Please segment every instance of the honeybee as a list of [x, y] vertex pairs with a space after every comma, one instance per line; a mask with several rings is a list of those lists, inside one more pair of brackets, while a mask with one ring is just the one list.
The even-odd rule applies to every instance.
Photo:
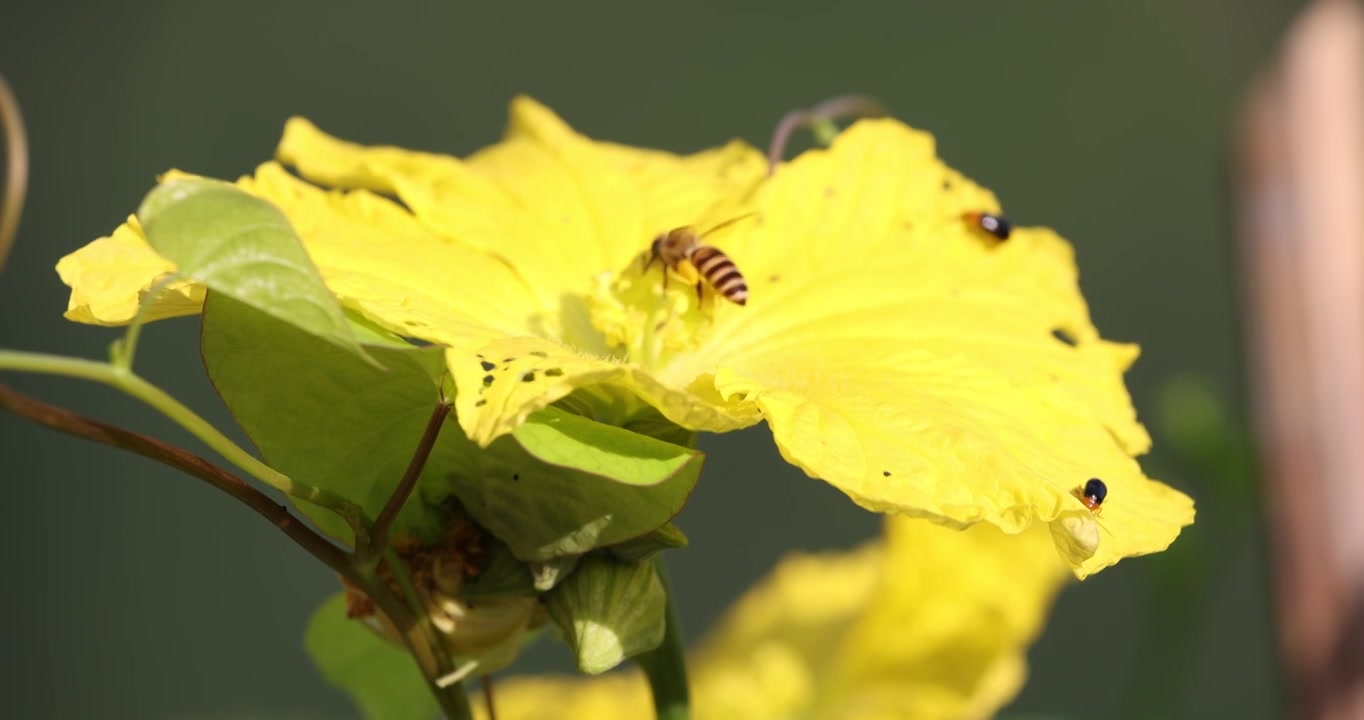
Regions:
[[1096, 516], [1101, 513], [1101, 506], [1106, 498], [1107, 492], [1106, 484], [1098, 478], [1090, 478], [1082, 488], [1076, 488], [1075, 494], [1090, 511]]
[[1001, 241], [1006, 240], [1011, 236], [1012, 225], [1008, 219], [1001, 215], [981, 212], [969, 212], [962, 215], [964, 219], [978, 226]]
[[703, 278], [696, 283], [698, 301], [701, 297], [703, 285], [708, 284], [729, 301], [741, 306], [745, 305], [748, 298], [748, 286], [743, 276], [733, 261], [719, 249], [703, 242], [704, 238], [717, 231], [756, 214], [748, 213], [724, 222], [702, 233], [698, 233], [693, 226], [683, 226], [658, 235], [652, 242], [649, 255], [643, 269], [647, 271], [657, 259], [664, 267], [664, 286], [666, 290], [668, 270], [676, 270], [683, 261], [688, 261]]

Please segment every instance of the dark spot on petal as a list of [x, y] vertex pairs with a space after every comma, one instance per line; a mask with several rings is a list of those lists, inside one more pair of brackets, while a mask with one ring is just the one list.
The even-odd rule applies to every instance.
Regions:
[[769, 282], [775, 283], [779, 281], [781, 276], [774, 274], [769, 277]]
[[891, 476], [891, 472], [887, 470], [883, 470], [883, 477], [887, 477]]
[[544, 371], [544, 374], [548, 377], [558, 377], [564, 374], [563, 370], [560, 368], [551, 368]]
[[508, 363], [512, 362], [516, 359], [513, 357], [503, 358], [505, 359], [501, 362]]
[[1062, 328], [1058, 327], [1053, 329], [1051, 333], [1054, 338], [1063, 343], [1069, 346], [1074, 347], [1078, 344], [1076, 338], [1069, 332]]
[[487, 404], [487, 400], [485, 399], [479, 399], [475, 404], [476, 407], [481, 407]]
[[481, 367], [486, 371], [491, 371], [496, 367], [495, 363], [494, 363], [485, 360], [481, 362]]
[[942, 185], [943, 190], [952, 190], [953, 185], [950, 179], [944, 179]]
[[521, 377], [522, 382], [532, 382], [535, 378], [535, 373], [532, 371], [524, 373]]
[[483, 377], [483, 384], [485, 388], [491, 385], [495, 379], [493, 375], [490, 374]]
[[519, 481], [519, 474], [514, 473], [512, 477], [513, 481]]
[[548, 358], [548, 353], [541, 351], [530, 351], [530, 355], [542, 358]]
[[481, 354], [478, 354], [475, 356], [481, 359], [485, 357], [485, 356]]
[[906, 220], [903, 224], [903, 228], [907, 230], [912, 230], [914, 227], [914, 222]]
[[835, 189], [831, 186], [824, 188], [823, 194], [825, 198], [832, 198], [835, 194]]

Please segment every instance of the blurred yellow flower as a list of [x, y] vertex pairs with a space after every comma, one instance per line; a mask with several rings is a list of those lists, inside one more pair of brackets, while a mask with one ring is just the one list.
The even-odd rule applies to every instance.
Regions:
[[[870, 720], [990, 717], [1017, 694], [1026, 677], [1025, 651], [1039, 633], [1055, 595], [1068, 575], [1041, 527], [1012, 537], [984, 524], [961, 533], [920, 520], [890, 518], [886, 538], [851, 552], [792, 556], [736, 604], [689, 661], [695, 720]], [[498, 681], [496, 696], [497, 720], [575, 720], [649, 717], [652, 710], [649, 688], [641, 673], [630, 671], [597, 678], [527, 677]]]
[[[724, 432], [766, 421], [785, 459], [874, 511], [928, 518], [958, 528], [984, 521], [1013, 534], [1047, 522], [1063, 557], [1081, 578], [1125, 557], [1163, 550], [1194, 517], [1190, 498], [1146, 477], [1134, 459], [1150, 442], [1132, 407], [1122, 377], [1138, 350], [1102, 340], [1088, 317], [1069, 244], [1045, 228], [1020, 228], [1003, 244], [963, 218], [964, 212], [998, 212], [996, 199], [936, 158], [932, 137], [893, 120], [863, 120], [841, 134], [830, 149], [807, 152], [767, 177], [762, 155], [742, 142], [684, 157], [588, 140], [533, 100], [515, 100], [507, 139], [464, 160], [390, 147], [366, 147], [331, 138], [301, 118], [289, 121], [277, 154], [308, 181], [351, 190], [327, 192], [268, 162], [238, 185], [275, 203], [288, 216], [329, 286], [346, 306], [398, 334], [447, 345], [459, 423], [481, 445], [513, 430], [528, 414], [573, 394], [602, 420], [616, 423], [648, 405], [689, 430]], [[73, 290], [67, 317], [84, 322], [123, 324], [133, 316], [139, 296], [168, 267], [135, 241], [139, 229], [131, 223], [61, 261], [58, 270]], [[744, 307], [673, 281], [641, 262], [654, 236], [680, 226], [710, 227], [753, 213], [710, 237], [745, 273], [751, 294]], [[1102, 477], [1110, 491], [1100, 524], [1074, 493], [1091, 477]], [[195, 312], [193, 288], [179, 287], [151, 315]]]

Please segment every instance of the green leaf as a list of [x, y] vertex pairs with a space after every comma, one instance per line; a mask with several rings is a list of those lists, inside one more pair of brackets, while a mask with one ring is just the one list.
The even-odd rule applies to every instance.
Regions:
[[347, 618], [345, 593], [339, 593], [326, 601], [314, 614], [309, 623], [305, 639], [306, 649], [326, 682], [348, 694], [361, 710], [365, 718], [376, 720], [434, 720], [439, 717], [439, 709], [415, 661], [409, 654], [381, 638], [361, 621]]
[[276, 207], [225, 182], [201, 178], [172, 179], [151, 190], [137, 212], [148, 242], [159, 254], [176, 263], [179, 275], [199, 282], [215, 292], [232, 297], [363, 358], [369, 358], [357, 342], [339, 303], [328, 289], [284, 215]]
[[472, 449], [461, 457], [469, 460], [451, 488], [475, 521], [501, 538], [518, 558], [525, 561], [544, 561], [619, 543], [648, 534], [671, 520], [683, 507], [699, 476], [703, 456], [697, 451], [595, 422], [551, 408], [533, 414], [512, 435], [497, 439], [481, 455]]
[[656, 485], [674, 476], [687, 464], [694, 463], [699, 467], [703, 456], [679, 446], [620, 428], [605, 425], [550, 406], [536, 413], [512, 433], [526, 451], [545, 463], [610, 478], [618, 482], [640, 486]]
[[[439, 396], [436, 383], [444, 369], [443, 351], [437, 347], [372, 347], [371, 352], [387, 369], [380, 369], [339, 348], [227, 296], [210, 291], [204, 307], [200, 348], [208, 375], [234, 417], [271, 466], [292, 478], [327, 489], [361, 505], [370, 518], [376, 517], [404, 473]], [[441, 529], [440, 518], [415, 498], [407, 503], [394, 527], [428, 537]], [[453, 464], [447, 456], [455, 449], [438, 444], [418, 485], [418, 491], [434, 495], [436, 500], [449, 494], [441, 470]], [[349, 543], [350, 528], [332, 512], [304, 503], [298, 505], [324, 532]], [[450, 424], [441, 436], [461, 435], [458, 425]]]
[[[209, 376], [235, 418], [271, 466], [292, 477], [336, 493], [363, 506], [371, 518], [379, 512], [406, 469], [438, 397], [445, 364], [440, 347], [370, 347], [372, 354], [386, 369], [377, 368], [332, 345], [227, 296], [210, 292], [204, 307], [201, 351]], [[443, 527], [443, 500], [454, 494], [477, 524], [493, 533], [522, 561], [544, 561], [630, 540], [648, 534], [670, 521], [682, 508], [699, 475], [703, 455], [695, 451], [556, 411], [533, 414], [524, 428], [481, 449], [467, 439], [452, 415], [438, 438], [416, 490], [394, 526], [431, 540]], [[327, 533], [349, 542], [349, 528], [332, 513], [300, 503], [300, 507]]]
[[551, 617], [574, 652], [579, 669], [588, 674], [597, 674], [610, 669], [632, 656], [654, 649], [662, 643], [665, 631], [666, 594], [652, 563], [625, 563], [597, 553], [584, 558], [575, 572], [546, 595], [546, 605]]

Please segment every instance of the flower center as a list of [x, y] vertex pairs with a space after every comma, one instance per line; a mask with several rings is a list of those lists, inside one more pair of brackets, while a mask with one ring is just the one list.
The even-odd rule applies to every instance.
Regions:
[[597, 276], [595, 287], [587, 301], [592, 323], [618, 358], [655, 370], [660, 369], [679, 354], [691, 351], [703, 341], [710, 328], [717, 302], [728, 302], [705, 282], [685, 259], [671, 269], [656, 259], [646, 268], [647, 255], [631, 262], [617, 273], [604, 272]]

